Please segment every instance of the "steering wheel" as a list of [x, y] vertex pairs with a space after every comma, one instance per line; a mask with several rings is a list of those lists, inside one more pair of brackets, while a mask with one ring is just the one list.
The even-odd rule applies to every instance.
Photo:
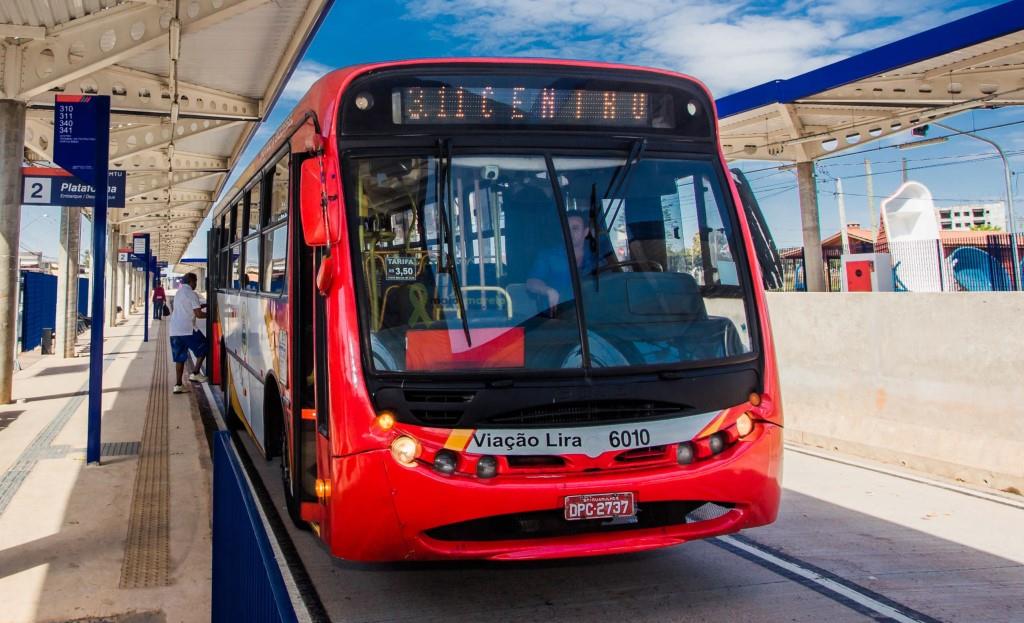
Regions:
[[653, 267], [655, 270], [651, 272], [664, 272], [664, 268], [662, 264], [654, 260], [628, 260], [626, 261], [616, 262], [597, 267], [592, 273], [597, 274], [625, 266], [646, 266]]

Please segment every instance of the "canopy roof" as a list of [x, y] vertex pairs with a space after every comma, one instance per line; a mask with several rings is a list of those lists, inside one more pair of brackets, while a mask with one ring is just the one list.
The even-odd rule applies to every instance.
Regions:
[[971, 109], [1024, 104], [1024, 0], [1015, 0], [786, 80], [774, 80], [717, 100], [723, 149], [728, 159], [756, 159], [790, 161], [807, 161]]
[[54, 95], [58, 93], [111, 95], [111, 167], [127, 170], [126, 209], [110, 211], [110, 221], [124, 237], [140, 231], [151, 233], [156, 255], [173, 263], [180, 258], [226, 181], [232, 167], [277, 97], [332, 0], [50, 0], [46, 1], [0, 0], [0, 98], [24, 100], [29, 106], [26, 134], [27, 156], [33, 160], [52, 161]]

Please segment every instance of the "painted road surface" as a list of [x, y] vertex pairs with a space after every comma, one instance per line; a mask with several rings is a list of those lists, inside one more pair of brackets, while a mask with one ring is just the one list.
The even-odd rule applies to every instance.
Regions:
[[[965, 621], [1024, 622], [1024, 501], [917, 481], [863, 463], [823, 458], [794, 447], [786, 449], [782, 513], [776, 524], [728, 537], [690, 543], [674, 548], [624, 556], [524, 563], [416, 563], [369, 565], [334, 560], [312, 535], [286, 526], [325, 615], [335, 621], [532, 621], [795, 621], [841, 623], [849, 621]], [[286, 518], [277, 461], [257, 460], [251, 461], [262, 476], [279, 515]], [[253, 446], [245, 439], [246, 450], [255, 458]]]

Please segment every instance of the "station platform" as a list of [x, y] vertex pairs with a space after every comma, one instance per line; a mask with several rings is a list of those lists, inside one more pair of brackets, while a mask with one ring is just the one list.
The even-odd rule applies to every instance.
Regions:
[[15, 402], [0, 409], [0, 623], [31, 621], [185, 622], [210, 620], [211, 593], [211, 457], [193, 392], [172, 394], [173, 372], [164, 322], [153, 322], [149, 342], [144, 344], [141, 312], [106, 330], [101, 465], [85, 465], [88, 385], [88, 343], [79, 343], [80, 359], [40, 358], [14, 376]]

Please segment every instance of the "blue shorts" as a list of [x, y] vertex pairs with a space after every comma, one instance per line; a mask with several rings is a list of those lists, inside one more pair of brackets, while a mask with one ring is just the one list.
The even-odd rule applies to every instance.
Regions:
[[206, 355], [207, 351], [207, 343], [205, 337], [201, 332], [194, 331], [192, 335], [182, 336], [170, 336], [170, 344], [172, 352], [172, 358], [175, 363], [183, 363], [187, 361], [189, 349], [198, 358]]

